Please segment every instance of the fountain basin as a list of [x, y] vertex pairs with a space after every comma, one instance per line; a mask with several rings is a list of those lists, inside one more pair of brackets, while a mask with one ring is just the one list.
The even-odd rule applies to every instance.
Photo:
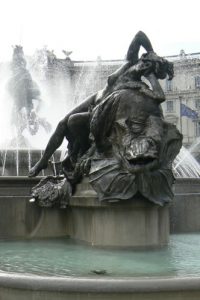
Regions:
[[[19, 238], [58, 237], [65, 236], [70, 233], [67, 232], [68, 209], [64, 210], [58, 209], [46, 209], [38, 207], [35, 203], [29, 203], [31, 188], [38, 183], [41, 177], [33, 178], [29, 178], [26, 176], [10, 177], [2, 176], [0, 179], [0, 211], [3, 212], [0, 219], [0, 238]], [[169, 209], [170, 219], [170, 233], [196, 232], [200, 232], [200, 179], [187, 179], [177, 179], [174, 189], [175, 193], [175, 198]], [[81, 197], [77, 197], [74, 202], [71, 202], [72, 206], [77, 204], [81, 209]], [[88, 188], [86, 185], [85, 193], [87, 194]], [[77, 189], [77, 196], [81, 194]]]
[[42, 209], [35, 204], [30, 203], [29, 201], [31, 197], [31, 188], [37, 184], [42, 177], [32, 178], [28, 178], [27, 176], [9, 177], [4, 176], [0, 178], [0, 209], [2, 213], [0, 220], [0, 238], [9, 239], [23, 238], [56, 237], [66, 236], [66, 210], [53, 209]]
[[2, 299], [9, 300], [28, 300], [26, 299], [42, 300], [46, 299], [51, 300], [61, 300], [66, 299], [75, 300], [79, 299], [84, 300], [92, 299], [105, 300], [116, 299], [121, 300], [125, 299], [144, 300], [166, 300], [177, 299], [186, 300], [199, 299], [200, 295], [200, 278], [162, 278], [148, 279], [150, 278], [136, 279], [127, 278], [125, 279], [108, 279], [76, 278], [70, 278], [44, 277], [4, 274], [0, 276], [0, 292]]
[[[66, 237], [68, 233], [68, 210], [52, 209], [46, 209], [38, 207], [33, 203], [29, 203], [31, 186], [32, 188], [41, 178], [15, 177], [0, 177], [0, 211], [3, 212], [0, 221], [0, 238], [8, 241], [2, 240], [2, 245], [16, 243], [10, 240], [17, 239], [21, 240], [15, 242], [28, 243], [29, 247], [28, 253], [22, 249], [16, 254], [16, 244], [10, 245], [17, 258], [17, 265], [20, 269], [12, 269], [0, 268], [0, 293], [3, 300], [12, 300], [16, 299], [25, 300], [33, 298], [35, 300], [54, 299], [58, 300], [69, 299], [131, 299], [160, 299], [200, 299], [200, 275], [196, 271], [200, 268], [194, 269], [190, 275], [187, 270], [183, 273], [172, 268], [169, 273], [166, 269], [163, 273], [159, 270], [152, 274], [148, 274], [144, 272], [151, 264], [153, 260], [148, 249], [145, 253], [150, 257], [151, 263], [147, 263], [143, 268], [139, 267], [140, 272], [138, 273], [135, 266], [131, 267], [132, 273], [128, 274], [126, 269], [125, 274], [116, 274], [111, 272], [106, 275], [100, 275], [92, 276], [90, 271], [95, 268], [103, 267], [102, 261], [106, 262], [107, 253], [101, 261], [98, 257], [94, 259], [102, 264], [97, 266], [91, 263], [92, 254], [87, 257], [83, 253], [81, 260], [85, 262], [88, 267], [88, 272], [81, 274], [74, 272], [67, 274], [54, 274], [54, 271], [42, 272], [39, 276], [37, 271], [24, 270], [25, 258], [20, 262], [19, 256], [23, 253], [29, 258], [34, 251], [32, 242], [37, 238], [45, 238], [44, 243], [47, 237]], [[176, 181], [175, 190], [175, 198], [173, 204], [170, 208], [170, 223], [171, 233], [176, 231], [181, 232], [199, 232], [199, 212], [200, 208], [199, 187], [199, 179], [181, 179]], [[190, 247], [183, 251], [184, 255], [191, 253], [191, 249], [195, 249], [196, 253], [199, 253], [197, 242], [193, 243], [187, 241], [185, 234], [179, 244], [186, 245]], [[179, 262], [188, 262], [188, 257], [181, 257], [179, 250], [176, 255], [180, 258]], [[41, 256], [41, 245], [36, 248], [36, 255], [37, 261]], [[188, 220], [193, 219], [192, 228], [184, 219], [188, 212]], [[113, 264], [123, 266], [123, 262], [118, 258]], [[66, 266], [69, 259], [67, 255], [63, 261]], [[7, 259], [5, 266], [14, 265], [12, 260], [11, 265]], [[161, 257], [162, 262], [164, 249], [160, 249]], [[47, 249], [53, 249], [49, 244], [48, 247], [44, 252], [46, 257]], [[1, 251], [1, 258], [5, 257], [4, 251]], [[156, 250], [153, 250], [154, 256], [158, 257]], [[128, 255], [126, 250], [122, 250], [126, 257]], [[179, 211], [179, 219], [177, 220], [176, 212]], [[82, 200], [78, 196], [75, 202]], [[50, 260], [54, 263], [54, 258], [50, 256]], [[64, 254], [60, 253], [58, 257], [63, 257]], [[56, 250], [60, 249], [60, 245], [57, 245]], [[144, 256], [139, 259], [144, 262]], [[160, 267], [160, 261], [155, 264]], [[171, 243], [167, 249], [171, 250]], [[181, 210], [186, 211], [183, 215]], [[199, 265], [196, 260], [195, 266]], [[62, 253], [67, 253], [65, 245], [65, 251]], [[75, 254], [73, 248], [71, 253]], [[77, 190], [77, 195], [81, 191]], [[59, 244], [58, 239], [55, 244]], [[39, 261], [41, 266], [44, 264]], [[113, 251], [111, 257], [113, 260]], [[85, 191], [87, 195], [87, 187]], [[188, 204], [190, 209], [187, 209]]]

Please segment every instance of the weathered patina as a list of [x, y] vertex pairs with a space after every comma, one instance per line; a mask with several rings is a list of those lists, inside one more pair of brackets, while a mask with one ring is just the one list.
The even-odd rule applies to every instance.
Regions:
[[[49, 142], [42, 158], [30, 171], [30, 176], [36, 176], [47, 164], [49, 158], [66, 136], [68, 143], [68, 154], [62, 163], [62, 170], [66, 179], [71, 185], [74, 191], [77, 184], [84, 176], [88, 176], [90, 184], [95, 190], [100, 201], [126, 200], [133, 199], [138, 193], [152, 202], [161, 205], [170, 202], [173, 197], [172, 186], [174, 179], [172, 171], [172, 163], [181, 148], [182, 136], [174, 125], [165, 122], [160, 104], [166, 99], [158, 80], [168, 77], [170, 81], [173, 77], [173, 65], [169, 62], [155, 53], [149, 40], [143, 32], [138, 32], [128, 49], [127, 60], [123, 66], [113, 74], [109, 76], [107, 86], [101, 91], [90, 97], [66, 116], [59, 124]], [[140, 58], [137, 57], [141, 45], [147, 50]], [[32, 192], [36, 196], [36, 189]]]

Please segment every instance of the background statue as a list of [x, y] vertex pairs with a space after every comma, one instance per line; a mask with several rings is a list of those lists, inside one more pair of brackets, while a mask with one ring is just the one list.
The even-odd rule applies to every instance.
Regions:
[[[138, 193], [151, 201], [162, 205], [172, 199], [173, 195], [171, 188], [174, 178], [171, 169], [172, 162], [180, 150], [182, 137], [174, 126], [164, 121], [160, 103], [166, 99], [157, 79], [173, 78], [173, 65], [166, 60], [156, 55], [148, 38], [143, 32], [139, 32], [135, 37], [129, 47], [125, 64], [108, 78], [108, 83], [104, 89], [88, 98], [65, 117], [59, 124], [49, 142], [42, 158], [30, 171], [30, 176], [34, 176], [47, 166], [48, 160], [52, 154], [60, 144], [65, 136], [68, 140], [68, 155], [63, 162], [63, 171], [68, 181], [74, 186], [81, 180], [83, 176], [87, 175], [100, 200], [118, 200], [131, 199]], [[147, 52], [138, 58], [139, 49], [142, 45]], [[144, 77], [147, 83], [143, 82], [142, 77]]]
[[[51, 125], [45, 119], [38, 117], [38, 112], [40, 108], [41, 101], [41, 94], [38, 86], [36, 82], [32, 78], [30, 73], [26, 67], [26, 61], [22, 47], [17, 44], [14, 48], [11, 66], [12, 76], [8, 83], [8, 90], [10, 94], [14, 101], [13, 101], [12, 124], [16, 127], [17, 131], [17, 138], [24, 136], [22, 134], [25, 128], [27, 128], [31, 135], [35, 135], [41, 125], [48, 133], [51, 129]], [[36, 108], [34, 106], [34, 99], [37, 103]]]

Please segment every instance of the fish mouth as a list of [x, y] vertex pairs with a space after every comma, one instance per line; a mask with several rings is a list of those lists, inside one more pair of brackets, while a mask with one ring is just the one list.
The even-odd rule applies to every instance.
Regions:
[[131, 173], [140, 172], [154, 168], [157, 165], [158, 161], [158, 153], [156, 145], [154, 141], [152, 140], [142, 139], [140, 140], [134, 140], [134, 143], [130, 144], [125, 150], [124, 156], [124, 160], [126, 165], [126, 169], [127, 167]]
[[146, 165], [153, 162], [157, 159], [157, 157], [153, 157], [149, 156], [150, 157], [140, 157], [127, 160], [128, 163], [132, 166], [138, 165], [141, 166]]
[[130, 159], [128, 159], [128, 160], [124, 158], [125, 166], [127, 170], [131, 173], [139, 173], [150, 170], [155, 169], [158, 165], [158, 157], [156, 156], [148, 156], [146, 157], [141, 157]]

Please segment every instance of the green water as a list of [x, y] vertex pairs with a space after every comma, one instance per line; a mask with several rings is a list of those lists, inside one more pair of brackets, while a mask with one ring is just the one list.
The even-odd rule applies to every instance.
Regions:
[[107, 270], [104, 276], [121, 277], [125, 277], [129, 276], [133, 277], [144, 276], [200, 276], [200, 235], [197, 234], [171, 235], [169, 246], [167, 248], [159, 250], [138, 251], [128, 250], [108, 250], [92, 248], [88, 246], [75, 244], [70, 239], [54, 239], [31, 241], [0, 241], [0, 272], [12, 272], [31, 274], [54, 276], [92, 276], [100, 276], [93, 273], [93, 270]]

